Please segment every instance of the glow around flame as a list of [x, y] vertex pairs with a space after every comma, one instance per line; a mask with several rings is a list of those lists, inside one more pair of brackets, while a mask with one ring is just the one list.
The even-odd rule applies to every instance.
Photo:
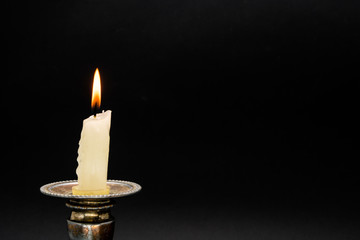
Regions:
[[94, 75], [93, 83], [92, 94], [91, 108], [95, 110], [96, 111], [95, 107], [96, 108], [100, 109], [101, 99], [101, 91], [100, 74], [98, 68], [96, 68]]

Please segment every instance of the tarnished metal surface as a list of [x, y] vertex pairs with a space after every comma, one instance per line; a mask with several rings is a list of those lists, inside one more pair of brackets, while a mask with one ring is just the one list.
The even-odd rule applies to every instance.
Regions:
[[136, 183], [131, 182], [127, 181], [115, 180], [108, 180], [107, 185], [110, 189], [110, 193], [106, 195], [72, 195], [72, 187], [78, 184], [76, 180], [70, 180], [68, 181], [63, 181], [47, 184], [41, 187], [40, 190], [43, 194], [55, 197], [67, 198], [72, 199], [94, 199], [115, 198], [122, 197], [133, 194], [141, 190], [141, 186]]
[[110, 209], [114, 204], [113, 200], [107, 199], [70, 199], [66, 204], [72, 211], [70, 217], [68, 221], [68, 231], [70, 239], [79, 240], [111, 240], [113, 236], [114, 232], [114, 219], [111, 214]]
[[114, 219], [111, 215], [110, 208], [113, 207], [114, 203], [112, 200], [106, 199], [95, 199], [91, 200], [75, 199], [77, 200], [70, 199], [65, 205], [73, 210], [69, 219], [77, 222], [88, 223], [99, 223]]
[[114, 231], [114, 221], [112, 220], [100, 223], [80, 223], [73, 221], [69, 220], [67, 221], [68, 225], [68, 229], [69, 237], [72, 240], [111, 240], [113, 239]]

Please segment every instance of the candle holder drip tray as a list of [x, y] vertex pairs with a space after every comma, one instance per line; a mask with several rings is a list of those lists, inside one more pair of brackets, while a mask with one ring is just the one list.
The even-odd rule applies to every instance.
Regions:
[[108, 195], [72, 195], [72, 187], [78, 184], [76, 180], [71, 180], [69, 181], [63, 181], [47, 184], [41, 187], [40, 191], [44, 194], [49, 196], [63, 198], [67, 199], [66, 206], [72, 210], [70, 217], [67, 221], [69, 237], [72, 240], [112, 240], [113, 238], [115, 222], [114, 218], [111, 214], [110, 208], [114, 206], [115, 203], [113, 199], [130, 195], [135, 193], [141, 190], [141, 186], [133, 182], [116, 180], [107, 180], [107, 186], [111, 189]]

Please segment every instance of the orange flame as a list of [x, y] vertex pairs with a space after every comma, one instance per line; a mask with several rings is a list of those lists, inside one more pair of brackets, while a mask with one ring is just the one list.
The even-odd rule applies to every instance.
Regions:
[[92, 98], [91, 105], [92, 109], [96, 111], [95, 107], [96, 108], [98, 109], [100, 108], [101, 100], [101, 91], [100, 74], [98, 68], [96, 68], [94, 75], [93, 83], [92, 94]]

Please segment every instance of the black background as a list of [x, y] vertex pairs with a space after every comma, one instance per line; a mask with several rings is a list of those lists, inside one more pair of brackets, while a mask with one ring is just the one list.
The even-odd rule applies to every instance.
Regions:
[[113, 110], [108, 178], [134, 181], [144, 186], [141, 194], [118, 200], [113, 212], [117, 220], [115, 239], [358, 239], [360, 235], [359, 224], [359, 156], [357, 148], [358, 101], [360, 4], [356, 1], [239, 1], [229, 0], [161, 1], [145, 0], [103, 1], [48, 1], [14, 2], [7, 7], [10, 15], [6, 20], [6, 74], [2, 81], [2, 108], [4, 149], [2, 163], [2, 195], [0, 239], [67, 239], [65, 220], [69, 214], [62, 200], [40, 195], [39, 186], [55, 181], [75, 179], [77, 149], [83, 120], [91, 114], [90, 104], [92, 79], [95, 68], [99, 67], [102, 83], [102, 109]]

